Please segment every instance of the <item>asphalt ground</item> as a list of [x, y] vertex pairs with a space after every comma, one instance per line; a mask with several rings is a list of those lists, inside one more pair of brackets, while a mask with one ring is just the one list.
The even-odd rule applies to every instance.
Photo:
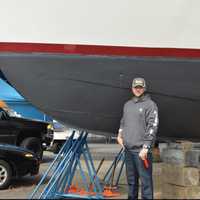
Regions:
[[[0, 198], [3, 199], [27, 199], [33, 191], [36, 186], [51, 163], [54, 159], [56, 155], [51, 152], [45, 150], [43, 160], [40, 166], [40, 170], [38, 175], [36, 176], [25, 176], [19, 179], [15, 179], [13, 180], [11, 185], [8, 189], [0, 191]], [[101, 159], [104, 157], [105, 159], [101, 169], [99, 171], [98, 175], [100, 179], [101, 180], [102, 180], [104, 176], [107, 169], [108, 169], [112, 162], [115, 156], [116, 156], [120, 149], [119, 145], [115, 144], [89, 144], [90, 150], [93, 157], [95, 167], [97, 168], [98, 165]], [[160, 198], [160, 195], [159, 184], [161, 184], [159, 178], [161, 174], [161, 164], [159, 163], [154, 163], [154, 173], [155, 181], [154, 179], [155, 185], [154, 183], [155, 193], [155, 198]], [[116, 199], [126, 199], [127, 197], [127, 186], [125, 173], [125, 169], [123, 169], [122, 175], [120, 179], [119, 186], [120, 197], [119, 195]], [[80, 182], [80, 176], [77, 172], [75, 180], [73, 181], [78, 182]]]

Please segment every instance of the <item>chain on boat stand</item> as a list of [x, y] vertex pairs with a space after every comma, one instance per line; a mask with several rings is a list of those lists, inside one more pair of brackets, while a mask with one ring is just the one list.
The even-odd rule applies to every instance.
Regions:
[[[88, 133], [83, 131], [75, 140], [75, 130], [69, 138], [65, 143], [55, 158], [30, 196], [29, 199], [45, 199], [76, 198], [97, 199], [101, 199], [115, 196], [119, 196], [119, 193], [115, 191], [117, 185], [118, 185], [124, 163], [124, 158], [122, 149], [115, 158], [111, 166], [108, 170], [105, 176], [103, 181], [105, 185], [104, 190], [97, 175], [97, 174], [104, 160], [104, 157], [101, 161], [96, 172], [91, 155], [86, 141]], [[76, 185], [72, 184], [73, 179], [75, 175], [76, 170], [79, 170], [82, 183], [84, 188], [80, 188]], [[123, 161], [114, 187], [113, 185], [114, 175], [116, 167], [120, 160]], [[82, 157], [84, 162], [79, 162]], [[83, 171], [83, 169], [83, 163], [85, 167]]]

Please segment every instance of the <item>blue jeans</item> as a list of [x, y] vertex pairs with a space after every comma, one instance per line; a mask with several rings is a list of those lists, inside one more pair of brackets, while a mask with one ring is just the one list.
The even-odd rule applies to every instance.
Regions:
[[139, 182], [139, 178], [140, 178], [141, 184], [141, 195], [142, 199], [153, 199], [153, 189], [152, 170], [152, 154], [150, 153], [148, 153], [147, 160], [148, 158], [149, 167], [147, 168], [145, 168], [143, 160], [142, 161], [140, 157], [138, 152], [133, 152], [126, 149], [125, 152], [126, 173], [127, 177], [128, 187], [128, 199], [138, 199]]

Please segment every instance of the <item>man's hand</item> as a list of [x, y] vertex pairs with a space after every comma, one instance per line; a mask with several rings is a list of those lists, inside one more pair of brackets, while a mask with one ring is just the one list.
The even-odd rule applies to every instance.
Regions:
[[142, 148], [140, 152], [139, 153], [139, 157], [143, 160], [145, 160], [147, 157], [148, 149], [146, 148]]
[[123, 144], [123, 140], [121, 136], [118, 135], [117, 140], [117, 142], [123, 147], [121, 148], [125, 148]]

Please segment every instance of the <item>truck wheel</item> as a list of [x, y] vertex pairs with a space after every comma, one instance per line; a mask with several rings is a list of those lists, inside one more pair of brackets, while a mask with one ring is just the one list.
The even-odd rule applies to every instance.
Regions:
[[21, 142], [20, 146], [32, 151], [38, 156], [38, 159], [39, 157], [41, 161], [43, 156], [43, 151], [42, 147], [41, 142], [38, 138], [34, 137], [30, 137], [25, 139]]
[[52, 147], [52, 151], [54, 154], [58, 154], [59, 153], [61, 146], [60, 148], [60, 144], [55, 142], [56, 143], [53, 143]]
[[10, 166], [6, 161], [2, 160], [0, 160], [0, 189], [6, 189], [10, 184], [11, 179], [12, 175], [12, 171]]

